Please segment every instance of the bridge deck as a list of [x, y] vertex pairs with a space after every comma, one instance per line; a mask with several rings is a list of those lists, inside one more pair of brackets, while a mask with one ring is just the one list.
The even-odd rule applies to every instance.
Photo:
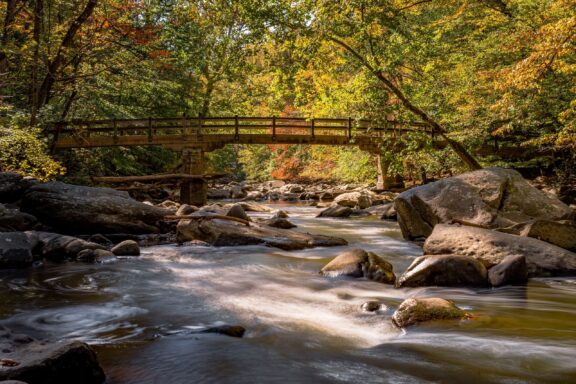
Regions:
[[53, 145], [55, 149], [145, 145], [161, 145], [174, 148], [193, 147], [201, 147], [207, 150], [215, 149], [229, 143], [258, 144], [307, 144], [372, 146], [381, 141], [384, 136], [398, 136], [405, 133], [416, 132], [433, 133], [425, 123], [389, 121], [378, 124], [368, 120], [340, 119], [319, 119], [260, 117], [223, 117], [197, 118], [184, 117], [182, 118], [117, 119], [105, 120], [59, 122], [51, 125], [46, 131], [53, 136]]

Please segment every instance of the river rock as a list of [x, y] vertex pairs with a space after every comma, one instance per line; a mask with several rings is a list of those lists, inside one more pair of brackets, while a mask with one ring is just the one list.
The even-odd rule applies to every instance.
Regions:
[[231, 190], [231, 197], [234, 199], [241, 199], [246, 197], [247, 196], [247, 192], [239, 185], [235, 185]]
[[216, 246], [256, 245], [260, 244], [287, 250], [295, 250], [315, 247], [320, 246], [338, 246], [347, 244], [346, 240], [334, 237], [320, 235], [316, 235], [284, 229], [274, 228], [256, 223], [252, 223], [248, 226], [244, 224], [225, 220], [214, 219], [212, 220], [181, 220], [177, 226], [177, 241], [180, 243], [193, 240], [199, 240], [204, 241]]
[[238, 218], [244, 220], [248, 221], [252, 220], [249, 217], [245, 212], [241, 204], [233, 204], [228, 210], [225, 215], [225, 216]]
[[0, 204], [0, 232], [26, 231], [34, 228], [38, 221], [35, 217], [29, 214], [21, 212], [17, 209], [10, 209], [5, 207], [4, 205]]
[[23, 176], [17, 173], [11, 172], [0, 172], [0, 203], [11, 203], [20, 200], [26, 190], [37, 182], [35, 179]]
[[274, 217], [267, 220], [263, 221], [263, 225], [264, 224], [271, 227], [278, 228], [289, 229], [297, 227], [297, 226], [286, 219], [284, 218]]
[[394, 284], [396, 279], [393, 270], [393, 266], [388, 262], [379, 256], [371, 252], [367, 252], [361, 249], [354, 248], [344, 252], [339, 255], [322, 268], [320, 272], [322, 275], [331, 277], [346, 276], [358, 278], [359, 277], [364, 277], [371, 280], [387, 284]]
[[569, 218], [573, 215], [568, 206], [557, 199], [533, 187], [516, 171], [502, 168], [485, 168], [445, 179], [411, 189], [400, 194], [395, 201], [395, 207], [398, 214], [398, 221], [404, 237], [409, 240], [413, 240], [429, 236], [434, 226], [440, 223], [463, 222], [486, 228], [501, 228], [536, 219], [556, 220]]
[[272, 217], [273, 218], [281, 218], [285, 219], [289, 217], [289, 216], [286, 212], [282, 210], [278, 210], [277, 213], [276, 211]]
[[108, 250], [98, 249], [84, 249], [77, 254], [76, 259], [78, 261], [92, 263], [90, 262], [103, 261], [109, 259], [114, 258], [114, 254]]
[[121, 256], [140, 256], [140, 248], [137, 242], [133, 240], [125, 240], [113, 247], [111, 250], [114, 255]]
[[231, 191], [232, 190], [223, 188], [221, 189], [208, 189], [207, 194], [207, 198], [210, 199], [229, 199], [231, 196]]
[[264, 196], [261, 191], [249, 191], [244, 199], [245, 201], [254, 200], [261, 200], [265, 197]]
[[183, 204], [182, 203], [176, 212], [176, 215], [179, 216], [183, 216], [190, 215], [199, 210], [199, 208], [198, 207], [187, 204]]
[[361, 209], [364, 209], [372, 206], [372, 199], [369, 193], [357, 191], [355, 192], [351, 192], [342, 194], [336, 197], [334, 200], [335, 203], [341, 206], [353, 208], [357, 207]]
[[0, 234], [0, 269], [5, 268], [18, 268], [30, 266], [34, 260], [32, 251], [33, 251], [34, 244], [30, 240], [26, 234], [21, 232], [5, 232]]
[[392, 320], [395, 325], [399, 327], [405, 327], [428, 321], [441, 320], [446, 320], [463, 319], [469, 316], [465, 312], [456, 306], [453, 302], [440, 298], [409, 298], [404, 300], [392, 316]]
[[475, 227], [440, 224], [435, 226], [434, 230], [424, 244], [424, 255], [443, 255], [448, 254], [469, 256], [480, 260], [488, 269], [501, 262], [508, 256], [526, 256], [529, 277], [542, 276], [551, 276], [576, 274], [576, 254], [567, 250], [540, 240]]
[[379, 205], [375, 205], [364, 210], [372, 215], [379, 217], [382, 220], [390, 220], [395, 221], [397, 218], [397, 214], [393, 202], [390, 202]]
[[122, 233], [159, 233], [159, 222], [172, 211], [150, 206], [131, 199], [127, 192], [106, 188], [99, 188], [71, 185], [58, 182], [51, 182], [33, 186], [27, 190], [22, 201], [21, 210], [37, 217], [41, 222], [67, 234]]
[[16, 380], [31, 384], [74, 384], [78, 383], [93, 384], [102, 384], [105, 380], [105, 374], [100, 366], [95, 353], [88, 345], [79, 341], [71, 341], [50, 343], [37, 341], [25, 335], [15, 334], [4, 328], [0, 328], [0, 345], [2, 353], [2, 358], [12, 362], [12, 364], [0, 366], [0, 380]]
[[174, 201], [170, 200], [166, 200], [157, 205], [159, 206], [157, 207], [168, 209], [172, 211], [176, 212], [177, 210], [180, 206], [180, 204]]
[[576, 222], [565, 220], [561, 221], [541, 220], [536, 220], [525, 224], [519, 232], [519, 235], [535, 238], [558, 246], [571, 251], [576, 252]]
[[523, 255], [511, 255], [506, 257], [498, 264], [492, 267], [488, 272], [489, 279], [492, 286], [497, 287], [512, 284], [524, 284], [528, 278], [528, 273], [526, 259]]
[[316, 217], [349, 217], [353, 212], [352, 208], [339, 205], [335, 204], [333, 204], [319, 213]]
[[451, 255], [426, 255], [417, 258], [400, 277], [398, 281], [397, 287], [447, 286], [484, 286], [489, 285], [487, 268], [481, 262], [469, 256]]
[[41, 258], [45, 258], [54, 261], [63, 261], [71, 259], [76, 259], [79, 253], [84, 250], [106, 250], [106, 246], [91, 242], [71, 236], [62, 235], [53, 233], [36, 231], [28, 231], [26, 234], [34, 246], [34, 250]]
[[243, 202], [236, 203], [240, 205], [241, 205], [245, 212], [270, 212], [274, 211], [270, 208], [264, 205], [253, 202], [241, 201]]

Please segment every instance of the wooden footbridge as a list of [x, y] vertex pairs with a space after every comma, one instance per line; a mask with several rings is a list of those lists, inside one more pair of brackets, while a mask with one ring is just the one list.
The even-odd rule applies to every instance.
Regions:
[[[394, 142], [402, 135], [419, 132], [435, 136], [432, 130], [426, 123], [391, 121], [386, 121], [379, 123], [363, 119], [311, 119], [287, 117], [184, 117], [176, 118], [112, 119], [103, 120], [58, 122], [49, 125], [46, 130], [52, 140], [52, 147], [56, 150], [61, 149], [124, 146], [159, 145], [182, 152], [183, 156], [184, 173], [190, 175], [205, 175], [204, 153], [221, 148], [227, 144], [306, 144], [329, 145], [353, 145], [370, 152], [378, 154], [383, 143]], [[206, 201], [206, 180], [202, 178], [186, 178], [181, 185], [181, 200], [186, 203], [201, 204]], [[379, 183], [382, 187], [385, 181], [386, 165], [379, 161]]]

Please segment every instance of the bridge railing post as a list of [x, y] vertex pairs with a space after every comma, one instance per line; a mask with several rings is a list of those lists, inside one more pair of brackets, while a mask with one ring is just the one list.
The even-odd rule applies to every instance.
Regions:
[[275, 141], [276, 139], [276, 116], [273, 116], [272, 119], [272, 140]]
[[348, 139], [352, 139], [352, 119], [350, 116], [348, 119]]
[[200, 112], [198, 115], [197, 127], [196, 134], [197, 137], [201, 136], [202, 120], [202, 115]]
[[234, 138], [237, 142], [239, 139], [239, 122], [238, 115], [235, 115], [234, 120]]
[[149, 117], [148, 120], [148, 142], [151, 143], [152, 141], [152, 117]]
[[315, 120], [313, 117], [311, 120], [311, 139], [314, 140], [315, 136]]

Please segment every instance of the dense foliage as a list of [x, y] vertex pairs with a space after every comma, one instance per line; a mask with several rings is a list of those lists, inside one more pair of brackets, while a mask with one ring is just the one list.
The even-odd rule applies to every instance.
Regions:
[[[178, 156], [162, 148], [105, 149], [50, 155], [41, 129], [47, 122], [64, 119], [231, 115], [371, 118], [379, 122], [388, 119], [425, 121], [441, 136], [462, 144], [484, 164], [512, 165], [568, 174], [575, 172], [576, 132], [576, 7], [574, 0], [301, 0], [297, 1], [215, 0], [3, 0], [0, 9], [0, 168], [18, 170], [45, 178], [61, 175], [66, 167], [69, 175], [82, 177], [98, 174], [143, 174], [178, 168]], [[318, 177], [355, 181], [375, 179], [375, 156], [352, 148], [290, 146], [235, 146], [209, 154], [212, 169], [252, 179]], [[447, 174], [463, 170], [467, 165], [450, 148], [434, 149], [428, 137], [415, 137], [382, 144], [382, 156], [390, 162], [391, 170], [409, 178]]]

